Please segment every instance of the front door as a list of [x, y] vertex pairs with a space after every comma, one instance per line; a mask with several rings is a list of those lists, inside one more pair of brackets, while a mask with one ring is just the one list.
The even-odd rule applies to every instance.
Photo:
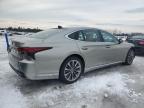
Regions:
[[111, 34], [105, 31], [100, 31], [100, 33], [103, 39], [103, 43], [104, 43], [106, 48], [104, 54], [105, 52], [106, 57], [105, 55], [105, 64], [108, 64], [117, 62], [121, 62], [123, 59], [123, 57], [125, 54], [124, 55], [125, 51], [123, 51], [123, 47], [125, 47], [123, 45], [119, 43], [118, 39]]

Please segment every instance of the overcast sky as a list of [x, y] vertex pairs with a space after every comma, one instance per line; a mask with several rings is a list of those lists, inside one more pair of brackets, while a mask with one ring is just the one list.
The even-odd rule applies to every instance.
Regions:
[[0, 0], [0, 26], [4, 27], [9, 26], [16, 26], [31, 27], [35, 27], [44, 28], [54, 27], [58, 25], [69, 26], [92, 26], [105, 29], [116, 29], [124, 31], [139, 32], [144, 32], [144, 0]]

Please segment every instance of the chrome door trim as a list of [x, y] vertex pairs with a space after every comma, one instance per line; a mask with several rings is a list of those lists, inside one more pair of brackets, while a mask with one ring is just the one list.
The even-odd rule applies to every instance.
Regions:
[[108, 63], [110, 64], [99, 65], [85, 69], [85, 73], [93, 70], [105, 67], [116, 64], [122, 63], [124, 61], [117, 61], [119, 62]]

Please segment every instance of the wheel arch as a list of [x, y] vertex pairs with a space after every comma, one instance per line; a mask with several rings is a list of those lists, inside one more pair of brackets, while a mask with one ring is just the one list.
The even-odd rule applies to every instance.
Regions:
[[125, 61], [127, 57], [128, 52], [131, 50], [133, 50], [135, 53], [135, 49], [134, 46], [130, 46], [132, 47], [129, 47], [125, 55], [124, 60]]
[[77, 57], [82, 61], [83, 67], [83, 72], [84, 74], [85, 66], [85, 61], [83, 57], [79, 54], [72, 54], [68, 56], [63, 60], [63, 61], [60, 66], [59, 70], [59, 74], [60, 76], [60, 72], [63, 64], [68, 58], [73, 57]]
[[134, 46], [131, 46], [128, 50], [126, 54], [126, 55], [125, 59], [123, 63], [124, 65], [127, 58], [129, 51], [132, 50], [134, 51], [134, 56], [135, 54], [135, 50]]

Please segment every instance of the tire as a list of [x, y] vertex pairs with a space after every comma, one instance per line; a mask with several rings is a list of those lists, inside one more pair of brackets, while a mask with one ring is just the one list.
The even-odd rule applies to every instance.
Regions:
[[130, 49], [128, 52], [127, 56], [124, 63], [123, 64], [127, 65], [131, 65], [132, 64], [135, 57], [135, 53], [133, 49]]
[[78, 80], [83, 72], [84, 71], [84, 67], [82, 62], [81, 59], [77, 58], [79, 57], [72, 56], [72, 57], [67, 58], [62, 65], [60, 70], [59, 77], [59, 78], [63, 83], [70, 84]]

